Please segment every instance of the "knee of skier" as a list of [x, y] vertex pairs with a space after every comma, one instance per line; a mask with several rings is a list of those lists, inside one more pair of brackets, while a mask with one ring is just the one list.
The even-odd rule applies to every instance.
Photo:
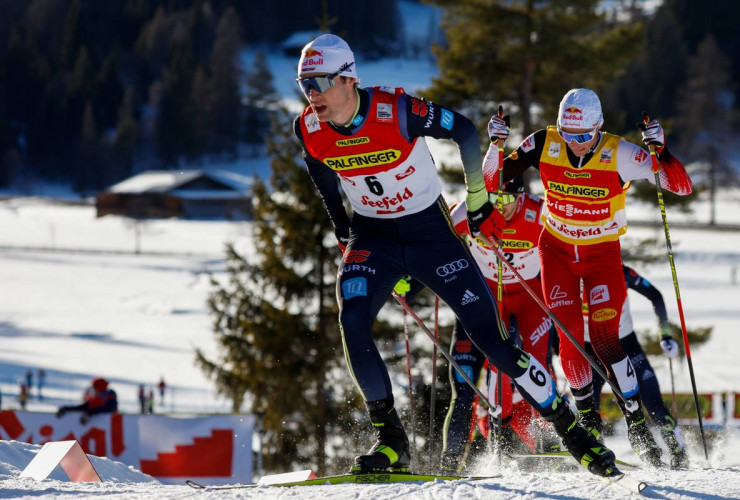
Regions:
[[371, 323], [366, 312], [352, 307], [346, 307], [346, 303], [345, 306], [341, 308], [339, 318], [340, 328], [346, 343], [353, 338], [358, 338], [358, 336], [362, 336], [362, 332], [366, 331], [370, 335]]

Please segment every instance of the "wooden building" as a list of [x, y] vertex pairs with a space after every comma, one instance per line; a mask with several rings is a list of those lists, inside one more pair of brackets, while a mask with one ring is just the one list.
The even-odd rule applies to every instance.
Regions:
[[179, 217], [191, 219], [206, 219], [223, 218], [237, 220], [249, 219], [251, 212], [251, 189], [252, 179], [241, 174], [220, 170], [213, 171], [203, 170], [174, 170], [170, 171], [146, 171], [112, 186], [96, 196], [97, 218], [110, 214], [122, 215], [133, 218], [156, 218]]

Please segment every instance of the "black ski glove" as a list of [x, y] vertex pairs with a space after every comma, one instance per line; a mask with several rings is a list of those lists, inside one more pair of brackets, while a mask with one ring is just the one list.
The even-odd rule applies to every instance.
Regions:
[[480, 208], [474, 211], [468, 211], [467, 214], [469, 229], [473, 236], [477, 235], [480, 231], [480, 228], [483, 222], [490, 216], [493, 211], [493, 206], [490, 201], [486, 201]]

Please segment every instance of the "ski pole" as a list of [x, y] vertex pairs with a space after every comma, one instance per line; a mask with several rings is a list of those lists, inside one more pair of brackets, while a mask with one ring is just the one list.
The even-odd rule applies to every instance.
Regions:
[[426, 333], [429, 338], [445, 357], [449, 363], [453, 366], [465, 381], [473, 390], [476, 394], [487, 406], [490, 413], [496, 415], [500, 413], [501, 409], [492, 404], [489, 400], [480, 390], [460, 366], [443, 347], [438, 339], [433, 335], [407, 303], [404, 297], [398, 294], [395, 291], [391, 293], [395, 299], [401, 306], [417, 323], [422, 330]]
[[[497, 202], [497, 209], [503, 217], [503, 174], [504, 144], [502, 140], [497, 138], [494, 142], [498, 149], [498, 179]], [[497, 270], [497, 298], [499, 309], [499, 314], [503, 322], [503, 294], [502, 273], [503, 269], [501, 259], [498, 257]], [[496, 371], [496, 380], [495, 401], [496, 405], [501, 406], [502, 402], [501, 396], [502, 388], [502, 380], [501, 373]], [[500, 432], [496, 425], [499, 423], [492, 420], [490, 423], [490, 429], [487, 441], [487, 445], [490, 452], [491, 442], [495, 432]], [[498, 117], [503, 119], [503, 107], [499, 104], [498, 111]], [[503, 237], [499, 242], [499, 251], [503, 251]], [[489, 374], [492, 370], [489, 365]], [[508, 126], [508, 119], [506, 123]]]
[[[497, 208], [503, 217], [503, 203], [502, 199], [503, 189], [503, 172], [504, 144], [498, 137], [494, 142], [498, 149], [498, 179], [497, 202]], [[497, 299], [499, 303], [499, 307], [501, 312], [502, 292], [502, 264], [499, 258], [497, 270]], [[499, 118], [503, 118], [503, 107], [499, 105], [497, 114]], [[502, 250], [503, 246], [503, 237], [499, 243], [499, 250]]]
[[[583, 346], [579, 343], [568, 329], [534, 292], [524, 279], [513, 266], [513, 265], [506, 260], [496, 246], [492, 244], [489, 239], [488, 245], [496, 254], [499, 259], [503, 260], [509, 269], [532, 298], [538, 305], [558, 327], [562, 332], [591, 366], [595, 372], [605, 380], [609, 385], [615, 395], [620, 399], [627, 404], [626, 400], [620, 389], [610, 379], [605, 372], [593, 359], [585, 350]], [[478, 236], [487, 239], [481, 232]]]
[[402, 310], [403, 316], [403, 328], [405, 341], [406, 359], [406, 367], [409, 389], [409, 395], [411, 419], [412, 431], [412, 450], [415, 456], [416, 454], [416, 435], [415, 410], [413, 388], [413, 381], [411, 372], [410, 349], [408, 323], [406, 310]]
[[[436, 405], [437, 356], [437, 347], [435, 343], [433, 347], [432, 358], [432, 378], [430, 396], [430, 411], [429, 434], [429, 443], [431, 443], [430, 449], [432, 456], [436, 455], [435, 453], [434, 438], [436, 427], [435, 423]], [[439, 305], [440, 299], [435, 294], [434, 330], [435, 338], [439, 342]]]
[[[658, 202], [660, 208], [665, 238], [668, 258], [670, 266], [678, 308], [683, 340], [694, 398], [695, 404], [705, 457], [707, 461], [709, 460], [707, 446], [699, 403], [698, 395], [692, 361], [691, 358], [689, 341], [685, 322], [676, 270], [674, 261], [669, 229], [663, 196], [659, 173], [661, 168], [653, 145], [648, 145], [655, 178], [655, 183]], [[650, 122], [647, 112], [643, 111], [643, 126]]]
[[678, 412], [677, 399], [675, 390], [674, 375], [672, 363], [672, 359], [668, 357], [669, 363], [669, 367], [671, 382], [672, 404], [672, 411], [678, 421]]

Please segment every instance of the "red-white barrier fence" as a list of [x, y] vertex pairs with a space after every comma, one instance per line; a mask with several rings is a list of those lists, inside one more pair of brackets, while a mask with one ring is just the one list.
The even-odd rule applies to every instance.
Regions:
[[176, 484], [192, 479], [204, 484], [252, 483], [253, 462], [252, 439], [256, 418], [252, 415], [225, 415], [181, 418], [155, 415], [104, 414], [93, 416], [85, 426], [79, 422], [80, 413], [70, 413], [59, 419], [53, 414], [6, 410], [0, 412], [0, 439], [42, 444], [51, 441], [78, 440], [85, 453], [108, 458], [133, 466], [165, 483]]

